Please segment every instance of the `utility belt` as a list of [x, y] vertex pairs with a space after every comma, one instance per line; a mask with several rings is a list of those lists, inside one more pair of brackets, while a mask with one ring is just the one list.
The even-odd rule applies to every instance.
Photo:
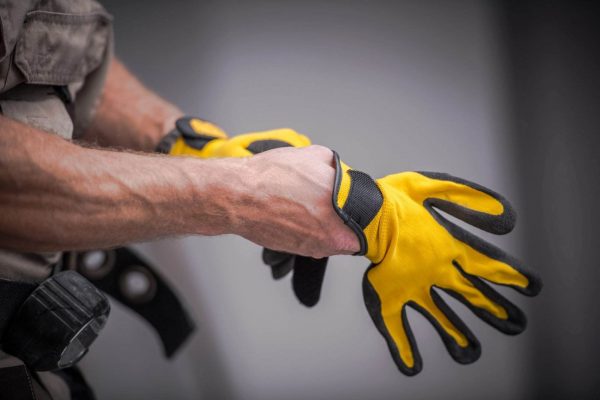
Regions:
[[[110, 308], [103, 292], [133, 311], [148, 322], [159, 335], [166, 357], [170, 358], [195, 329], [192, 320], [175, 293], [151, 264], [130, 249], [122, 247], [114, 249], [48, 254], [20, 254], [0, 251], [0, 349], [19, 358], [32, 370], [56, 370], [72, 365], [82, 357], [103, 326]], [[74, 104], [67, 86], [23, 85], [0, 95], [0, 111], [7, 116], [46, 131], [70, 138], [73, 127], [71, 123]]]
[[[84, 382], [75, 369], [66, 368], [79, 360], [103, 327], [110, 309], [105, 293], [145, 319], [159, 335], [166, 356], [171, 357], [193, 331], [194, 324], [175, 293], [150, 264], [129, 248], [120, 248], [111, 250], [46, 254], [19, 254], [0, 249], [0, 399], [8, 394], [19, 399], [47, 399], [38, 386], [44, 386], [54, 399], [93, 398], [82, 394], [80, 386], [76, 395], [70, 396], [64, 382], [52, 381], [49, 376], [59, 374], [70, 386], [77, 381]], [[92, 119], [93, 111], [101, 92], [112, 55], [112, 18], [96, 0], [69, 2], [58, 0], [3, 0], [0, 10], [0, 71], [0, 113], [27, 125], [71, 139], [84, 132]], [[57, 373], [33, 372], [54, 369]]]
[[40, 371], [62, 369], [73, 365], [83, 356], [106, 322], [110, 308], [104, 292], [146, 320], [159, 335], [166, 358], [172, 357], [194, 330], [194, 323], [175, 293], [151, 265], [132, 250], [127, 248], [64, 253], [61, 260], [55, 265], [53, 274], [40, 284], [0, 279], [0, 345], [3, 351], [22, 360], [30, 369]]

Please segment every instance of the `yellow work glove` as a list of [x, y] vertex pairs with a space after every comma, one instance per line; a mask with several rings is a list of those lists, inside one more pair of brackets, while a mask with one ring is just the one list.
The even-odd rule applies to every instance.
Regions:
[[440, 335], [453, 360], [464, 364], [476, 361], [480, 355], [480, 345], [476, 338], [438, 293], [438, 289], [444, 291], [462, 302], [480, 318], [504, 333], [517, 334], [525, 330], [526, 318], [522, 311], [483, 281], [512, 287], [526, 295], [535, 295], [541, 290], [541, 281], [533, 274], [526, 271], [516, 259], [445, 218], [440, 210], [480, 229], [496, 234], [506, 234], [514, 227], [516, 216], [509, 203], [500, 195], [484, 187], [446, 174], [425, 172], [407, 172], [391, 175], [375, 180], [363, 172], [353, 170], [339, 160], [339, 156], [335, 154], [337, 172], [334, 186], [333, 203], [336, 212], [357, 235], [361, 246], [358, 255], [365, 255], [372, 263], [365, 273], [363, 281], [363, 293], [366, 306], [376, 326], [387, 342], [391, 355], [401, 371], [408, 375], [417, 374], [423, 366], [406, 314], [407, 305], [418, 311], [431, 322]]
[[185, 117], [177, 120], [175, 129], [164, 138], [157, 147], [157, 151], [172, 155], [194, 156], [201, 158], [234, 157], [247, 157], [260, 152], [280, 147], [303, 147], [311, 144], [308, 138], [290, 129], [280, 129], [261, 132], [247, 133], [229, 138], [224, 131], [213, 123], [197, 118]]

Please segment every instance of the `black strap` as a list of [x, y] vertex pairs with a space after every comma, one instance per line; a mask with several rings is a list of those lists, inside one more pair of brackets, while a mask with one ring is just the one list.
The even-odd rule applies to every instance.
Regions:
[[92, 389], [85, 379], [80, 370], [76, 366], [51, 372], [59, 377], [66, 383], [70, 390], [71, 400], [97, 400]]
[[348, 174], [351, 178], [351, 183], [347, 200], [342, 209], [364, 230], [380, 210], [383, 203], [383, 196], [375, 181], [367, 174], [363, 172], [349, 169]]
[[37, 400], [37, 396], [35, 395], [33, 386], [34, 382], [25, 365], [14, 365], [16, 366], [4, 367], [0, 367], [0, 398], [15, 400]]
[[[90, 252], [67, 253], [63, 258], [64, 267], [76, 270], [100, 289], [139, 315], [152, 325], [161, 339], [166, 357], [171, 358], [193, 332], [195, 328], [194, 322], [175, 293], [166, 282], [151, 265], [132, 250], [124, 247], [115, 249]], [[141, 278], [145, 279], [148, 286], [145, 292], [134, 294], [127, 289], [127, 280], [132, 274], [136, 274]], [[86, 262], [86, 257], [93, 253], [103, 253], [105, 262], [91, 270]]]
[[0, 338], [1, 338], [7, 326], [10, 322], [10, 320], [25, 300], [33, 291], [37, 285], [32, 283], [8, 281], [9, 280], [0, 279]]
[[332, 196], [332, 204], [334, 209], [338, 215], [347, 226], [355, 232], [359, 241], [360, 250], [353, 255], [365, 255], [368, 251], [368, 245], [365, 235], [363, 231], [377, 214], [380, 209], [383, 205], [383, 196], [376, 182], [366, 173], [354, 170], [349, 170], [348, 175], [350, 178], [350, 186], [348, 195], [345, 204], [340, 208], [337, 203], [338, 198], [344, 172], [341, 163], [338, 153], [333, 150], [336, 171]]
[[53, 387], [48, 384], [61, 380], [68, 386], [71, 400], [95, 400], [96, 398], [91, 388], [88, 384], [79, 370], [74, 367], [52, 372], [48, 372], [36, 373], [14, 358], [15, 362], [10, 365], [0, 365], [0, 399], [21, 400], [50, 400], [54, 392]]
[[72, 121], [75, 121], [75, 103], [73, 97], [69, 88], [66, 84], [61, 86], [54, 86], [54, 89], [58, 97], [62, 100], [69, 115]]

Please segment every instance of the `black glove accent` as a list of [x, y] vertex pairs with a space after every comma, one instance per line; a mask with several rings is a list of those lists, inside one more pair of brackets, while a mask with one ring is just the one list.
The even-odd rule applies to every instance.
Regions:
[[290, 147], [290, 144], [286, 142], [278, 140], [258, 140], [248, 145], [247, 149], [254, 154], [260, 153], [266, 151], [278, 148]]
[[328, 258], [317, 259], [271, 250], [264, 247], [262, 255], [263, 262], [271, 267], [272, 277], [277, 280], [281, 279], [293, 270], [292, 285], [295, 294], [299, 301], [307, 307], [311, 307], [317, 304], [319, 300], [327, 264]]

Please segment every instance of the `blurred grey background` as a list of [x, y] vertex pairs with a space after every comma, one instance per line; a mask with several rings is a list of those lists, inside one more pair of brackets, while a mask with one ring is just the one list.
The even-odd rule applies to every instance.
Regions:
[[530, 327], [523, 335], [509, 338], [474, 318], [464, 307], [449, 299], [483, 344], [482, 358], [470, 367], [452, 362], [433, 328], [419, 314], [408, 312], [424, 361], [424, 371], [412, 379], [399, 374], [364, 307], [360, 283], [367, 261], [357, 257], [334, 257], [330, 262], [321, 303], [308, 311], [293, 298], [289, 280], [273, 282], [256, 246], [237, 237], [189, 238], [141, 244], [136, 247], [157, 265], [184, 297], [198, 323], [198, 331], [173, 361], [163, 360], [158, 340], [143, 322], [116, 304], [107, 328], [82, 364], [100, 399], [465, 399], [600, 398], [598, 337], [600, 326], [595, 293], [600, 282], [597, 262], [599, 212], [593, 207], [599, 192], [600, 16], [595, 2], [477, 1], [230, 1], [103, 1], [115, 18], [117, 54], [146, 84], [190, 113], [216, 122], [232, 134], [288, 126], [310, 136], [314, 142], [336, 149], [346, 162], [375, 176], [406, 170], [444, 171], [491, 186], [511, 199], [520, 213], [520, 224], [511, 236], [491, 239], [523, 259], [543, 276], [546, 285], [539, 298], [530, 299], [502, 290], [529, 313]]

